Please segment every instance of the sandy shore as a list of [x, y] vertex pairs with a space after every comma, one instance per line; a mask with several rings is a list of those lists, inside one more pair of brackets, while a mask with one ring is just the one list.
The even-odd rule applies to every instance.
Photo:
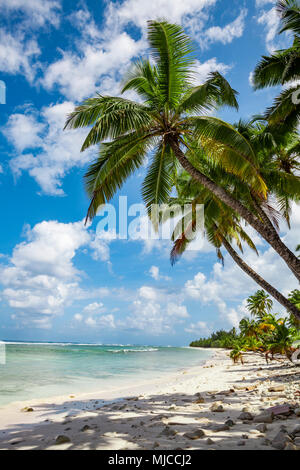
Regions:
[[[292, 367], [287, 361], [273, 361], [268, 366], [258, 354], [246, 354], [244, 364], [233, 365], [226, 350], [215, 350], [213, 358], [204, 365], [178, 372], [162, 379], [107, 392], [55, 398], [48, 402], [37, 400], [13, 404], [0, 409], [0, 449], [45, 449], [54, 450], [91, 449], [136, 450], [151, 449], [203, 449], [272, 450], [277, 449], [300, 450], [300, 368]], [[28, 407], [30, 411], [23, 411]]]

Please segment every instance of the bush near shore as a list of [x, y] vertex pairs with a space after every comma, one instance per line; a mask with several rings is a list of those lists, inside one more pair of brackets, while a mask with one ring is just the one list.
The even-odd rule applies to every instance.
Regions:
[[[243, 361], [243, 352], [248, 351], [260, 352], [265, 355], [267, 362], [269, 358], [273, 359], [275, 355], [283, 355], [292, 361], [293, 354], [300, 343], [300, 324], [296, 321], [294, 316], [288, 314], [284, 317], [272, 312], [273, 303], [270, 297], [263, 290], [259, 290], [247, 299], [247, 306], [250, 316], [242, 319], [239, 324], [239, 333], [235, 327], [228, 331], [222, 330], [212, 333], [210, 337], [197, 340], [190, 343], [190, 347], [217, 348], [231, 349], [230, 355], [234, 362]], [[297, 307], [300, 303], [300, 290], [295, 290], [290, 293], [289, 298]]]

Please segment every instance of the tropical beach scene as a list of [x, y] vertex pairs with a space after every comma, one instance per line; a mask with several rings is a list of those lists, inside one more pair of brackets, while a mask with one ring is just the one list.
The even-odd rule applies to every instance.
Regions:
[[154, 455], [153, 466], [188, 465], [192, 456], [208, 450], [300, 451], [300, 4], [299, 0], [152, 0], [0, 0], [0, 191], [3, 209], [0, 252], [0, 450], [98, 450], [107, 464], [127, 464], [142, 468], [151, 461], [146, 450]]

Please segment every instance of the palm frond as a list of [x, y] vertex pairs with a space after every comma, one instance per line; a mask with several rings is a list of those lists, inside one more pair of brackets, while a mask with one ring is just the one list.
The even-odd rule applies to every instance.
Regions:
[[128, 177], [138, 168], [142, 165], [145, 156], [150, 147], [153, 143], [153, 137], [151, 134], [143, 135], [133, 132], [134, 133], [119, 138], [110, 143], [103, 144], [100, 148], [100, 155], [96, 162], [91, 165], [85, 175], [85, 182], [86, 190], [91, 200], [87, 215], [87, 220], [93, 218], [96, 214], [99, 207], [112, 199], [117, 189], [121, 188]]
[[158, 147], [153, 155], [153, 159], [143, 183], [142, 188], [142, 195], [150, 214], [152, 204], [157, 204], [166, 203], [168, 200], [172, 189], [174, 178], [174, 157], [169, 145], [162, 142]]
[[277, 10], [281, 17], [281, 21], [283, 25], [279, 33], [286, 31], [293, 31], [295, 34], [300, 35], [300, 6], [298, 0], [281, 0], [277, 2]]
[[156, 63], [158, 74], [158, 86], [161, 97], [161, 101], [166, 109], [173, 109], [177, 104], [182, 94], [185, 90], [190, 80], [191, 74], [190, 70], [191, 66], [194, 62], [191, 52], [193, 51], [191, 40], [185, 34], [181, 26], [170, 24], [165, 21], [148, 21], [148, 40], [150, 47], [151, 54]]

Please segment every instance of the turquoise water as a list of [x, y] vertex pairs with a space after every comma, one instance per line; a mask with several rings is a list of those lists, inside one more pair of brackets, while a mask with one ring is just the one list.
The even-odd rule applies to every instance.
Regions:
[[158, 379], [170, 372], [200, 364], [210, 357], [211, 352], [186, 348], [141, 346], [82, 345], [57, 343], [6, 343], [6, 365], [0, 365], [0, 406], [16, 401], [27, 400], [35, 398], [47, 398], [53, 396], [76, 393], [99, 392], [131, 384], [135, 385], [144, 380]]

